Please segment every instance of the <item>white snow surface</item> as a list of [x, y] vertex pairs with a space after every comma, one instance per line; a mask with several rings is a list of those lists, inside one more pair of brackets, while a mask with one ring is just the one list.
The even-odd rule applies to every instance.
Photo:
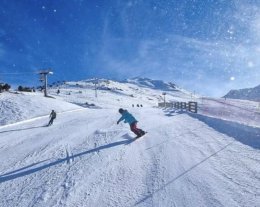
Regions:
[[218, 98], [220, 99], [212, 98], [208, 98], [205, 97], [197, 99], [199, 111], [200, 114], [224, 120], [226, 120], [242, 124], [249, 126], [258, 127], [260, 127], [260, 102], [249, 101], [247, 100], [230, 99]]
[[[140, 83], [135, 80], [130, 80], [123, 82], [119, 82], [111, 80], [99, 79], [97, 86], [97, 93], [95, 93], [95, 79], [91, 79], [89, 80], [80, 81], [76, 82], [66, 82], [66, 84], [56, 86], [51, 89], [51, 94], [57, 98], [85, 107], [87, 107], [86, 102], [89, 104], [95, 104], [96, 107], [101, 108], [112, 108], [120, 106], [123, 107], [131, 107], [133, 103], [135, 107], [139, 104], [141, 104], [144, 106], [157, 106], [159, 102], [163, 102], [164, 98], [162, 94], [166, 89], [166, 101], [178, 101], [189, 100], [192, 94], [180, 88], [171, 88], [170, 85], [161, 81], [156, 81], [150, 80], [152, 86], [148, 87], [148, 79], [146, 79], [146, 85], [143, 84], [143, 78]], [[59, 88], [61, 94], [55, 94]]]
[[[46, 112], [38, 114], [38, 110], [24, 112], [29, 120], [12, 125], [0, 126], [0, 154], [2, 161], [0, 167], [0, 207], [21, 206], [45, 206], [90, 207], [95, 206], [102, 207], [113, 206], [126, 207], [134, 206], [147, 207], [154, 206], [159, 207], [186, 206], [193, 207], [214, 206], [218, 207], [227, 206], [231, 207], [244, 206], [248, 207], [259, 206], [260, 200], [260, 129], [258, 121], [248, 122], [251, 116], [259, 121], [259, 113], [250, 113], [246, 116], [246, 110], [257, 112], [257, 102], [242, 102], [234, 100], [228, 100], [204, 98], [201, 104], [199, 98], [199, 114], [193, 114], [171, 109], [162, 109], [155, 107], [161, 96], [162, 91], [136, 85], [132, 83], [120, 83], [111, 81], [109, 87], [118, 89], [99, 91], [96, 99], [92, 82], [83, 81], [75, 83], [71, 82], [59, 87], [61, 91], [60, 95], [55, 95], [56, 89], [52, 89], [51, 93], [56, 99], [44, 98]], [[127, 109], [139, 120], [138, 126], [148, 132], [145, 136], [137, 140], [133, 140], [134, 135], [125, 123], [115, 124], [120, 116], [117, 111], [120, 106]], [[12, 112], [15, 113], [26, 99], [28, 107], [35, 108], [40, 107], [39, 101], [31, 102], [24, 96], [33, 97], [25, 93], [23, 98], [14, 94], [6, 94], [0, 96], [17, 102], [17, 106], [12, 105], [12, 101], [5, 105], [17, 109]], [[49, 117], [31, 118], [43, 115], [54, 107], [53, 101], [64, 107], [61, 111], [67, 111], [58, 115], [52, 126], [45, 127]], [[181, 91], [171, 91], [167, 93], [168, 99], [177, 100], [188, 100], [189, 94]], [[131, 107], [133, 103], [143, 104], [144, 107]], [[85, 105], [86, 100], [96, 106]], [[9, 118], [4, 117], [8, 120], [22, 120]], [[220, 113], [224, 108], [226, 107], [225, 113]], [[40, 96], [35, 96], [40, 100]]]
[[58, 100], [53, 98], [44, 98], [41, 93], [32, 93], [26, 92], [15, 94], [17, 93], [8, 93], [0, 93], [0, 115], [1, 113], [0, 122], [0, 126], [21, 121], [32, 118], [35, 118], [40, 116], [44, 116], [50, 113], [51, 110], [54, 110], [58, 112], [62, 112], [70, 110], [80, 109], [81, 107], [67, 102]]

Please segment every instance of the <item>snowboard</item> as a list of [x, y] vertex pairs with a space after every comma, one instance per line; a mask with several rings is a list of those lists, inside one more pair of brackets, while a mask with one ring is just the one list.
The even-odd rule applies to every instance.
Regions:
[[147, 133], [146, 131], [142, 136], [137, 136], [134, 138], [135, 140], [145, 136]]

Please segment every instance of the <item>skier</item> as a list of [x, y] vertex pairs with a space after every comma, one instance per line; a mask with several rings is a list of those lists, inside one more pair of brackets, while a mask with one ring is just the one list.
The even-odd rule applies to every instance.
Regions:
[[52, 109], [50, 116], [49, 115], [50, 120], [47, 126], [49, 126], [53, 124], [53, 121], [56, 117], [56, 112], [53, 110]]
[[121, 108], [120, 107], [119, 112], [122, 116], [121, 117], [117, 122], [118, 125], [123, 119], [125, 123], [129, 123], [131, 131], [135, 133], [138, 136], [135, 138], [138, 138], [144, 135], [147, 132], [145, 132], [141, 129], [137, 128], [137, 121], [133, 115], [128, 112], [128, 111]]

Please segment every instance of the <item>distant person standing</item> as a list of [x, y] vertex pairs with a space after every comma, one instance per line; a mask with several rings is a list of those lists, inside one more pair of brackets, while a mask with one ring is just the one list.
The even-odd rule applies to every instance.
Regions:
[[120, 107], [119, 112], [122, 116], [121, 117], [117, 122], [118, 125], [121, 121], [125, 120], [124, 121], [124, 122], [129, 124], [130, 126], [131, 131], [135, 133], [138, 136], [135, 138], [138, 138], [144, 135], [147, 132], [145, 132], [141, 129], [137, 128], [137, 122], [138, 122], [133, 115], [128, 112], [128, 111], [121, 108]]
[[47, 126], [48, 126], [52, 125], [54, 120], [56, 117], [56, 112], [53, 110], [52, 109], [50, 116], [49, 115], [50, 120]]

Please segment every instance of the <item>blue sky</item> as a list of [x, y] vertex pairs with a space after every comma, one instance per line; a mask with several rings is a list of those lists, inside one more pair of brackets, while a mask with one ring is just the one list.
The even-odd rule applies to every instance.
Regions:
[[53, 68], [54, 74], [49, 81], [64, 80], [80, 80], [93, 77], [108, 78], [120, 80], [138, 76], [174, 82], [188, 90], [211, 96], [222, 96], [232, 89], [252, 87], [260, 84], [260, 2], [256, 0], [166, 0], [59, 0], [0, 0], [0, 81], [5, 81], [15, 84], [35, 85], [39, 84], [37, 75], [33, 72], [43, 68]]

